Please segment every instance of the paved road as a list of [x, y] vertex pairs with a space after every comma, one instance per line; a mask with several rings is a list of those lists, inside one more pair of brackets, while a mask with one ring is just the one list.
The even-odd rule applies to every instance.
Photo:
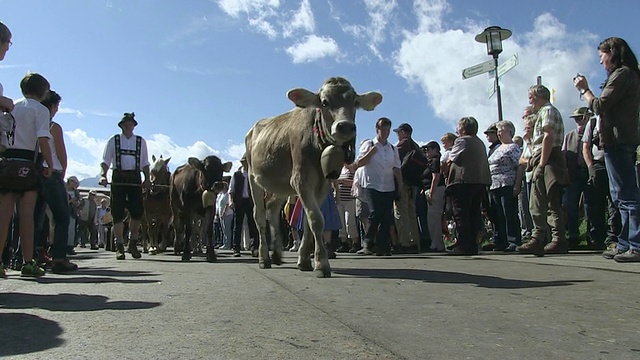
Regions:
[[640, 359], [640, 264], [618, 264], [591, 253], [535, 258], [530, 256], [486, 254], [474, 257], [452, 257], [436, 255], [415, 255], [384, 258], [343, 255], [332, 261], [333, 278], [321, 279], [295, 269], [295, 257], [287, 252], [285, 265], [269, 270], [259, 270], [256, 259], [246, 256], [235, 258], [223, 253], [218, 263], [210, 264], [198, 257], [186, 264], [173, 255], [144, 256], [139, 260], [116, 261], [112, 252], [81, 250], [76, 260], [82, 268], [72, 275], [49, 274], [38, 280], [21, 278], [11, 271], [8, 279], [0, 279], [0, 357], [27, 359], [178, 359], [444, 359]]

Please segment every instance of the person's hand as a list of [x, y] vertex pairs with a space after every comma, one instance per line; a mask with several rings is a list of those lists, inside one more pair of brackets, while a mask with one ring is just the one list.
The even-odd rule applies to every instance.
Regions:
[[357, 168], [357, 166], [355, 162], [350, 164], [345, 165], [346, 168], [351, 172], [355, 172], [355, 171]]
[[44, 167], [42, 172], [44, 177], [47, 178], [49, 178], [51, 176], [52, 172], [52, 168], [48, 167]]
[[520, 194], [521, 190], [521, 184], [515, 184], [513, 188], [513, 196], [516, 197]]
[[581, 92], [588, 90], [589, 88], [588, 82], [585, 76], [581, 75], [577, 75], [579, 76], [574, 77], [573, 82], [574, 82], [574, 86]]
[[589, 184], [593, 184], [595, 183], [596, 173], [595, 169], [593, 168], [593, 164], [592, 166], [588, 167], [588, 175], [589, 173], [588, 182]]
[[432, 195], [431, 191], [427, 191], [426, 194], [426, 198], [429, 205], [433, 204], [432, 203]]
[[101, 186], [106, 187], [107, 185], [107, 178], [105, 176], [101, 176], [98, 183]]
[[235, 210], [235, 205], [233, 201], [230, 201], [228, 205], [229, 207], [230, 208]]
[[150, 183], [149, 179], [145, 178], [145, 179], [142, 185], [145, 192], [149, 193], [151, 186], [151, 181]]

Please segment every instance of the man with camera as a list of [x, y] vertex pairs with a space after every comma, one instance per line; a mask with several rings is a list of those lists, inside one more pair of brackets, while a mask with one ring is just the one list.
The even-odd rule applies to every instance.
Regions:
[[[612, 200], [610, 193], [608, 175], [604, 159], [604, 152], [600, 144], [600, 134], [598, 117], [593, 116], [586, 123], [582, 140], [582, 153], [584, 161], [588, 168], [588, 179], [584, 193], [584, 202], [586, 215], [589, 223], [589, 248], [594, 250], [615, 249], [617, 245], [617, 234], [620, 233], [621, 223], [620, 215], [619, 211]], [[605, 209], [607, 209], [608, 221], [605, 223]]]

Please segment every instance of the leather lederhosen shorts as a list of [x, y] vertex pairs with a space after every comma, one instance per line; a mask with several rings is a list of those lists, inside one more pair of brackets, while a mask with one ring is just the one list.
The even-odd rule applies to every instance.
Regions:
[[131, 219], [140, 220], [144, 212], [142, 192], [142, 184], [140, 171], [125, 171], [113, 170], [112, 176], [111, 193], [110, 199], [111, 201], [111, 211], [114, 223], [118, 223], [123, 221], [125, 217], [125, 207], [129, 212]]

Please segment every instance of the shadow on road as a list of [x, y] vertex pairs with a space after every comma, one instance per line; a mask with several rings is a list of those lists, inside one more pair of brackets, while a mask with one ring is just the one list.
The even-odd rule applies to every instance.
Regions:
[[[69, 312], [84, 311], [115, 310], [127, 310], [148, 309], [160, 306], [162, 304], [158, 302], [128, 301], [109, 301], [108, 297], [100, 295], [70, 294], [66, 293], [46, 295], [42, 294], [12, 293], [2, 293], [0, 296], [0, 309], [28, 309], [37, 308], [52, 311], [65, 311]], [[8, 323], [2, 322], [3, 326]]]
[[0, 352], [0, 357], [33, 353], [61, 346], [65, 341], [58, 337], [63, 333], [63, 329], [57, 322], [39, 317], [35, 315], [20, 313], [0, 313], [0, 337], [1, 341]]
[[393, 279], [422, 281], [431, 283], [474, 284], [480, 287], [503, 289], [513, 289], [545, 287], [566, 286], [573, 285], [577, 283], [590, 282], [593, 280], [570, 280], [548, 281], [537, 281], [513, 279], [509, 279], [493, 276], [479, 275], [433, 270], [411, 269], [369, 269], [358, 268], [354, 269], [333, 269], [335, 274], [360, 277], [383, 279]]

